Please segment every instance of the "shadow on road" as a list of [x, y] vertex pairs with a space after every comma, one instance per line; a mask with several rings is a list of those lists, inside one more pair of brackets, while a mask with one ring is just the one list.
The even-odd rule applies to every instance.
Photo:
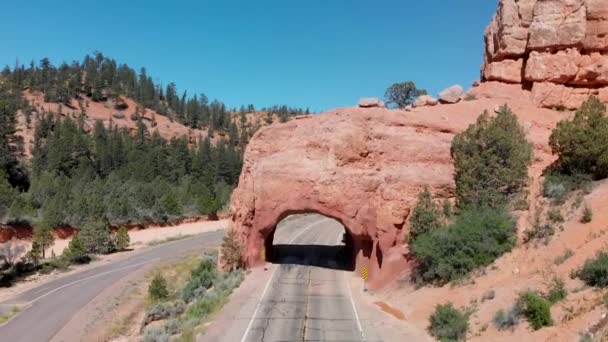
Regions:
[[309, 245], [294, 245], [278, 244], [273, 246], [273, 256], [270, 262], [277, 264], [313, 266], [330, 269], [349, 271], [354, 271], [354, 265], [345, 246]]

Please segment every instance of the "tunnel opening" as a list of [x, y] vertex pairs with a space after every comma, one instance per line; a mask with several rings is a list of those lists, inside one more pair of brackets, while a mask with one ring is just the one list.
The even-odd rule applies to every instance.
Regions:
[[353, 237], [347, 228], [337, 220], [318, 214], [295, 214], [287, 216], [278, 223], [266, 237], [265, 242], [265, 254], [267, 262], [283, 265], [296, 265], [311, 266], [329, 269], [348, 271], [355, 271], [355, 254]]

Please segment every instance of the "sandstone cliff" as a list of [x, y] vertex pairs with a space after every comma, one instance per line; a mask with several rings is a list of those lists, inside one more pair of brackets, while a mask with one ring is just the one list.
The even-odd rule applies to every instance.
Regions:
[[604, 102], [608, 102], [608, 0], [501, 0], [496, 14], [487, 28], [485, 34], [484, 64], [482, 70], [482, 81], [496, 81], [506, 83], [519, 84], [525, 89], [530, 90], [533, 101], [540, 107], [575, 109], [591, 95], [599, 96]]

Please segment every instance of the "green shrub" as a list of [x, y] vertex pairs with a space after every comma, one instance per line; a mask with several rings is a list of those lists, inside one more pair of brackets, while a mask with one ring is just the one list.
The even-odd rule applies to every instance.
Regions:
[[586, 190], [589, 186], [591, 178], [589, 175], [577, 174], [572, 175], [562, 174], [553, 170], [545, 176], [543, 184], [543, 195], [557, 203], [563, 203], [569, 193], [578, 190]]
[[170, 338], [170, 335], [165, 331], [164, 327], [153, 327], [155, 328], [146, 329], [143, 337], [142, 342], [169, 342]]
[[417, 203], [413, 210], [413, 211], [410, 223], [410, 237], [412, 242], [417, 236], [439, 228], [442, 226], [442, 215], [433, 200], [430, 191], [426, 187], [419, 195]]
[[108, 254], [115, 250], [115, 249], [110, 228], [108, 224], [98, 221], [90, 222], [83, 225], [79, 233], [79, 237], [83, 244], [87, 253], [98, 254]]
[[549, 142], [553, 152], [559, 156], [557, 164], [561, 172], [567, 174], [590, 174], [596, 179], [602, 179], [608, 177], [608, 118], [606, 114], [606, 107], [597, 97], [592, 97], [576, 112], [573, 120], [566, 120], [559, 122], [550, 137]]
[[553, 322], [550, 311], [551, 303], [534, 292], [527, 292], [520, 294], [517, 304], [521, 311], [534, 330], [538, 330], [545, 326], [549, 326], [553, 324]]
[[608, 287], [608, 252], [598, 252], [595, 258], [587, 260], [584, 264], [581, 269], [574, 273], [589, 286], [602, 287]]
[[84, 245], [80, 239], [79, 234], [75, 234], [69, 244], [67, 249], [63, 251], [62, 257], [67, 258], [71, 263], [82, 264], [88, 263], [91, 259], [86, 250]]
[[565, 220], [560, 211], [559, 208], [553, 208], [547, 213], [547, 217], [551, 222], [556, 223], [563, 223]]
[[164, 319], [176, 317], [180, 315], [185, 312], [186, 306], [184, 302], [180, 301], [174, 301], [176, 302], [160, 303], [154, 305], [151, 309], [147, 311], [144, 317], [143, 325], [145, 326], [154, 321], [162, 320]]
[[563, 280], [562, 280], [558, 278], [554, 278], [549, 288], [547, 296], [547, 300], [552, 304], [554, 304], [566, 298], [567, 295], [567, 291], [564, 284]]
[[430, 318], [430, 326], [429, 330], [432, 335], [441, 341], [462, 341], [466, 339], [466, 335], [469, 327], [469, 314], [461, 311], [453, 307], [454, 306], [450, 303], [442, 305], [437, 305], [434, 312]]
[[200, 297], [190, 304], [186, 312], [185, 317], [188, 321], [199, 322], [217, 310], [226, 302], [229, 295], [240, 285], [244, 278], [244, 273], [239, 270], [233, 272], [223, 273], [218, 275], [213, 285], [213, 288], [206, 292]]
[[211, 257], [205, 257], [200, 263], [191, 273], [191, 279], [181, 291], [181, 298], [187, 303], [189, 303], [196, 299], [201, 297], [205, 294], [207, 290], [213, 286], [218, 274], [217, 275], [216, 259]]
[[516, 223], [512, 216], [504, 209], [479, 208], [463, 210], [448, 227], [431, 231], [418, 237], [411, 245], [412, 252], [418, 262], [414, 274], [417, 281], [443, 283], [463, 277], [471, 271], [479, 267], [488, 265], [500, 256], [514, 247], [516, 241], [515, 234], [515, 227]]
[[165, 322], [164, 327], [165, 331], [170, 335], [174, 335], [180, 333], [181, 330], [183, 326], [182, 322], [178, 319], [169, 319], [169, 320]]
[[592, 209], [586, 204], [583, 210], [583, 213], [581, 219], [581, 223], [588, 223], [592, 221], [593, 215]]
[[127, 230], [125, 226], [120, 226], [116, 234], [116, 240], [115, 244], [117, 250], [124, 250], [129, 247], [130, 243], [130, 238]]
[[451, 202], [447, 199], [445, 199], [443, 203], [442, 211], [443, 215], [446, 220], [451, 218], [453, 215], [454, 214]]
[[518, 324], [520, 319], [521, 313], [518, 306], [514, 305], [510, 310], [506, 311], [500, 309], [496, 314], [494, 318], [494, 323], [498, 330], [512, 329]]
[[526, 139], [524, 130], [519, 124], [516, 117], [506, 105], [497, 110], [497, 115], [493, 119], [486, 111], [481, 115], [475, 124], [469, 126], [466, 131], [456, 135], [452, 143], [451, 154], [454, 160], [457, 202], [459, 207], [476, 206], [483, 206], [498, 207], [504, 205], [521, 193], [528, 183], [528, 168], [532, 161], [532, 146]]
[[50, 273], [55, 270], [64, 270], [68, 269], [71, 263], [69, 259], [58, 257], [54, 257], [47, 260], [46, 260], [40, 264], [40, 272], [44, 274], [46, 274]]
[[162, 300], [168, 298], [169, 294], [166, 279], [159, 273], [157, 273], [152, 280], [151, 284], [149, 285], [148, 292], [150, 298], [154, 301]]

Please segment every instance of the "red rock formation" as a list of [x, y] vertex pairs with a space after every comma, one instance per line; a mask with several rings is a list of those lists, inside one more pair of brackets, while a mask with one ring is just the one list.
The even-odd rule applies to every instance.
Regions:
[[287, 123], [264, 128], [255, 135], [245, 152], [245, 163], [238, 187], [232, 196], [231, 215], [232, 228], [237, 230], [245, 247], [244, 254], [247, 265], [254, 266], [262, 263], [261, 252], [264, 247], [271, 254], [273, 232], [277, 224], [289, 214], [312, 212], [330, 217], [342, 222], [352, 237], [357, 271], [366, 264], [370, 269], [370, 287], [380, 287], [408, 267], [408, 246], [403, 241], [409, 229], [408, 216], [421, 190], [428, 185], [437, 199], [454, 197], [453, 167], [450, 151], [451, 141], [455, 133], [464, 130], [484, 110], [492, 111], [508, 101], [516, 113], [526, 113], [519, 118], [523, 124], [535, 133], [533, 141], [540, 151], [545, 151], [550, 128], [543, 122], [556, 117], [554, 112], [538, 108], [514, 92], [515, 101], [495, 98], [418, 108], [410, 112], [377, 108], [344, 108], [317, 115], [302, 117]]
[[545, 107], [575, 109], [591, 95], [599, 96], [603, 101], [608, 102], [608, 1], [602, 0], [501, 0], [497, 12], [485, 32], [485, 58], [482, 74], [482, 80], [521, 84], [527, 89], [532, 89], [532, 97], [537, 105]]

